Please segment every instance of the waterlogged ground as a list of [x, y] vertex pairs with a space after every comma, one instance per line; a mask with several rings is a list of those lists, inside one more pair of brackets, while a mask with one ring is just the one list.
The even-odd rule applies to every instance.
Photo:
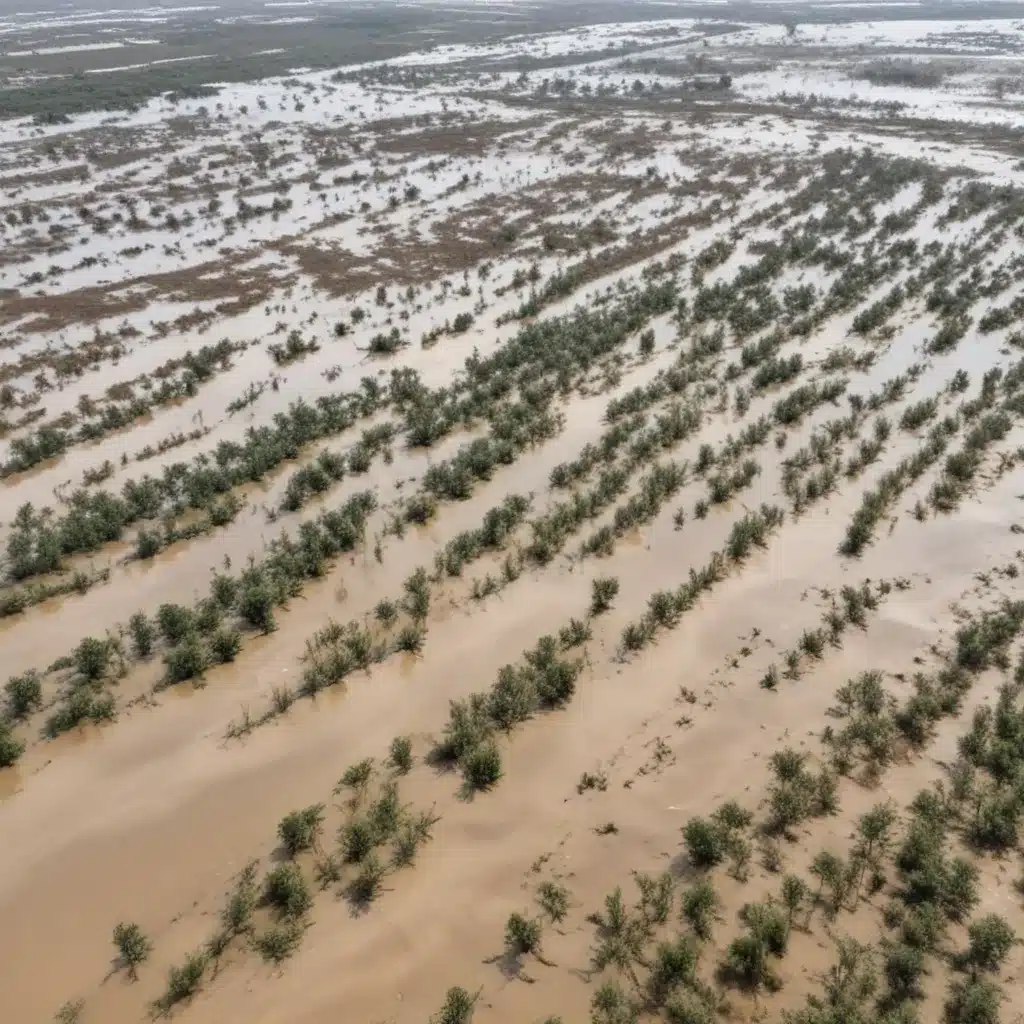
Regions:
[[1024, 1008], [1019, 988], [1021, 764], [1021, 459], [1024, 455], [1024, 176], [1019, 129], [1018, 21], [728, 24], [690, 18], [600, 25], [414, 50], [394, 58], [160, 97], [131, 112], [0, 122], [0, 508], [0, 645], [6, 682], [0, 736], [0, 981], [6, 1020], [125, 1023], [163, 1015], [202, 1022], [463, 1021], [1014, 1021]]

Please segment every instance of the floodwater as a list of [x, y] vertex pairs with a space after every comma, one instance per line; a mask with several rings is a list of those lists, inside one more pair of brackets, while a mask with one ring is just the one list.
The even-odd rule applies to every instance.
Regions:
[[[701, 287], [727, 286], [774, 242], [842, 204], [872, 221], [864, 232], [827, 235], [853, 261], [885, 250], [882, 221], [924, 203], [924, 165], [884, 164], [901, 182], [877, 204], [825, 168], [828, 158], [848, 169], [866, 146], [879, 162], [910, 155], [949, 175], [939, 199], [903, 231], [919, 249], [804, 338], [788, 336], [781, 354], [800, 351], [805, 367], [793, 382], [752, 391], [742, 417], [735, 404], [756, 370], [725, 371], [775, 324], [727, 339], [723, 354], [684, 397], [702, 407], [702, 429], [657, 458], [695, 463], [701, 445], [721, 446], [797, 386], [841, 374], [861, 397], [920, 363], [904, 397], [863, 418], [857, 441], [842, 446], [843, 465], [883, 414], [893, 426], [878, 460], [794, 517], [782, 490], [783, 465], [825, 422], [848, 414], [848, 398], [818, 408], [748, 453], [761, 469], [750, 485], [699, 519], [708, 480], [692, 476], [650, 521], [619, 537], [610, 556], [580, 558], [579, 544], [616, 515], [612, 506], [569, 538], [560, 556], [477, 601], [471, 585], [531, 538], [526, 525], [508, 546], [434, 586], [422, 653], [396, 655], [233, 740], [228, 728], [269, 709], [275, 688], [298, 686], [309, 639], [329, 622], [365, 621], [448, 542], [511, 494], [531, 495], [534, 520], [568, 495], [549, 486], [551, 470], [601, 438], [609, 401], [657, 379], [692, 343], [667, 313], [652, 319], [654, 355], [641, 358], [635, 337], [551, 401], [562, 427], [428, 523], [372, 544], [429, 467], [488, 430], [478, 421], [424, 452], [403, 444], [294, 514], [270, 518], [292, 473], [323, 448], [344, 452], [390, 409], [308, 449], [239, 495], [246, 503], [235, 522], [141, 562], [126, 559], [132, 540], [68, 560], [68, 569], [110, 566], [110, 582], [0, 620], [0, 647], [8, 675], [44, 668], [84, 638], [116, 631], [134, 611], [202, 597], [212, 570], [258, 557], [270, 541], [366, 487], [379, 498], [364, 545], [288, 602], [269, 636], [248, 635], [236, 662], [208, 669], [201, 681], [162, 690], [160, 654], [111, 681], [117, 720], [45, 740], [38, 729], [66, 680], [57, 672], [44, 678], [45, 707], [14, 727], [27, 750], [0, 776], [0, 984], [11, 1021], [48, 1020], [64, 999], [86, 999], [85, 1021], [142, 1021], [172, 967], [211, 937], [231, 881], [250, 859], [279, 860], [276, 825], [292, 809], [327, 803], [326, 849], [345, 813], [331, 791], [346, 767], [366, 757], [382, 762], [394, 736], [409, 735], [417, 763], [401, 781], [401, 800], [440, 819], [412, 867], [387, 872], [379, 898], [361, 913], [333, 889], [317, 892], [302, 947], [279, 969], [237, 940], [180, 1015], [194, 1022], [425, 1021], [454, 984], [480, 994], [479, 1017], [494, 1022], [584, 1018], [600, 977], [590, 975], [591, 915], [632, 870], [687, 872], [678, 829], [731, 797], [754, 811], [766, 796], [768, 755], [788, 743], [821, 757], [820, 734], [839, 685], [862, 669], [879, 667], [894, 694], [949, 641], [960, 616], [1015, 592], [1020, 485], [1011, 469], [1024, 435], [1018, 416], [953, 514], [914, 516], [943, 467], [933, 467], [891, 504], [859, 559], [836, 553], [863, 493], [920, 445], [925, 432], [900, 429], [904, 409], [934, 394], [943, 417], [977, 394], [984, 371], [1015, 361], [1009, 328], [982, 333], [976, 321], [1021, 296], [1012, 241], [998, 239], [980, 262], [982, 282], [1008, 281], [974, 299], [968, 334], [948, 353], [927, 352], [940, 324], [923, 291], [904, 300], [885, 329], [858, 336], [853, 318], [934, 258], [927, 245], [980, 246], [993, 235], [989, 206], [954, 222], [941, 217], [975, 182], [1020, 182], [996, 144], [933, 138], [935, 148], [863, 125], [725, 108], [591, 110], [535, 96], [537, 72], [489, 78], [487, 61], [525, 55], [582, 59], [577, 86], [637, 81], [653, 95], [667, 72], [635, 72], [615, 54], [589, 59], [609, 43], [652, 44], [649, 56], [700, 55], [705, 37], [692, 20], [524, 37], [485, 47], [447, 47], [358, 70], [363, 79], [335, 83], [323, 72], [228, 87], [209, 100], [153, 101], [112, 128], [96, 116], [41, 130], [6, 122], [0, 135], [2, 173], [70, 169], [88, 155], [89, 178], [11, 184], [7, 225], [0, 282], [16, 299], [3, 323], [9, 360], [59, 341], [73, 350], [124, 324], [135, 329], [126, 357], [101, 361], [51, 391], [30, 372], [12, 379], [19, 401], [35, 390], [48, 422], [118, 383], [147, 379], [166, 361], [222, 339], [251, 344], [188, 398], [163, 406], [132, 426], [0, 482], [4, 545], [19, 505], [52, 506], [106, 459], [116, 467], [102, 489], [197, 458], [289, 408], [407, 366], [435, 390], [460, 379], [514, 337], [519, 322], [495, 323], [556, 274], [591, 262], [586, 282], [542, 309], [542, 318], [609, 303], [671, 264], [691, 310]], [[499, 738], [504, 774], [493, 792], [460, 796], [460, 777], [424, 761], [454, 701], [488, 690], [501, 668], [587, 610], [597, 575], [619, 580], [613, 608], [594, 619], [574, 700]], [[679, 586], [725, 544], [735, 521], [765, 501], [788, 507], [784, 525], [642, 652], [623, 658], [620, 638], [654, 593]], [[957, 722], [945, 723], [925, 756], [907, 756], [870, 792], [845, 778], [837, 816], [812, 822], [786, 853], [787, 869], [803, 871], [822, 844], [846, 845], [859, 813], [883, 797], [903, 807], [955, 749]], [[828, 610], [828, 593], [865, 580], [894, 586], [866, 625], [771, 693], [757, 682]], [[822, 25], [786, 41], [781, 27], [744, 27], [708, 38], [716, 57], [762, 45], [956, 45], [948, 25], [912, 22], [892, 28]], [[758, 1001], [730, 992], [737, 1021], [798, 1006], [832, 955], [820, 922], [793, 937], [780, 992]], [[544, 929], [544, 962], [498, 963], [509, 913], [534, 914], [533, 891], [545, 879], [561, 879], [573, 893], [566, 922]], [[758, 864], [744, 883], [721, 872], [719, 952], [737, 932], [739, 906], [777, 891], [777, 880]], [[791, 262], [765, 285], [779, 302], [812, 283], [819, 301], [840, 278], [840, 266]], [[118, 921], [137, 921], [154, 945], [134, 984], [118, 969], [110, 936]], [[1018, 903], [994, 865], [982, 862], [982, 909], [1015, 914]], [[267, 352], [295, 328], [321, 349], [280, 367]], [[877, 356], [869, 371], [824, 371], [825, 358], [844, 348]], [[134, 453], [200, 423], [206, 436], [143, 461]], [[395, 326], [409, 345], [387, 360], [367, 356], [370, 338]], [[841, 921], [850, 934], [876, 941], [876, 908], [866, 903]], [[789, 71], [753, 72], [740, 91], [761, 101]], [[471, 328], [421, 347], [423, 335], [469, 312]], [[276, 195], [292, 201], [276, 214], [238, 220], [246, 204], [269, 204]], [[968, 710], [990, 700], [999, 681], [993, 673], [978, 680]], [[1018, 31], [1002, 22], [974, 26], [1009, 48]], [[414, 89], [385, 76], [410, 70], [439, 77]], [[226, 410], [252, 383], [266, 387], [249, 408]], [[608, 787], [578, 790], [581, 773], [601, 770]], [[971, 378], [964, 397], [945, 390], [958, 370]], [[923, 1005], [937, 1020], [943, 993], [931, 985]], [[33, 427], [19, 426], [1, 442], [0, 459]], [[1024, 1010], [1021, 994], [1006, 986], [1005, 1014]], [[127, 226], [129, 198], [150, 226]], [[946, 94], [937, 89], [919, 107], [934, 114]], [[1003, 973], [1020, 971], [1019, 949]]]

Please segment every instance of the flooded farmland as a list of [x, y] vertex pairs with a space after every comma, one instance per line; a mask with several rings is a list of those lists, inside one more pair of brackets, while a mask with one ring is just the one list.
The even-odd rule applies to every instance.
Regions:
[[1011, 1024], [1022, 1017], [1024, 690], [1024, 486], [1024, 21], [1010, 5], [469, 3], [291, 3], [0, 11], [0, 912], [0, 1004], [4, 1021], [118, 1024], [165, 1018], [206, 1022], [556, 1023]]

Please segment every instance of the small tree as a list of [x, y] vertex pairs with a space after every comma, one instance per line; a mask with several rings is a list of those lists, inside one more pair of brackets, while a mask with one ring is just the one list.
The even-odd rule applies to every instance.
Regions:
[[823, 888], [827, 887], [831, 892], [830, 909], [833, 915], [840, 909], [847, 893], [848, 873], [844, 861], [837, 855], [827, 851], [822, 851], [814, 859], [811, 866], [811, 872], [819, 879], [819, 887], [816, 899], [820, 897]]
[[754, 934], [744, 934], [733, 940], [728, 947], [725, 959], [725, 969], [754, 991], [773, 980], [774, 974], [768, 962], [767, 948]]
[[501, 753], [493, 740], [485, 740], [466, 755], [462, 763], [463, 776], [467, 787], [472, 791], [485, 791], [493, 787], [502, 777]]
[[11, 767], [18, 761], [24, 752], [25, 744], [14, 735], [8, 723], [0, 720], [0, 768]]
[[410, 772], [413, 762], [410, 737], [401, 736], [393, 739], [390, 746], [389, 755], [389, 765], [401, 775]]
[[171, 648], [164, 654], [164, 661], [166, 672], [166, 681], [171, 684], [186, 681], [202, 674], [207, 665], [208, 658], [207, 653], [196, 636], [190, 634], [182, 642]]
[[375, 852], [371, 851], [362, 860], [359, 872], [350, 885], [348, 892], [349, 897], [356, 905], [363, 906], [370, 904], [380, 893], [386, 870]]
[[159, 1013], [166, 1014], [175, 1004], [191, 998], [199, 991], [208, 963], [207, 953], [201, 951], [196, 951], [187, 955], [184, 964], [170, 968], [165, 993], [154, 1003], [154, 1009]]
[[160, 606], [157, 611], [157, 623], [164, 640], [171, 645], [180, 643], [189, 633], [193, 625], [193, 617], [189, 609], [177, 604], [165, 603]]
[[276, 909], [281, 916], [296, 919], [305, 914], [312, 905], [312, 897], [304, 878], [296, 865], [291, 863], [286, 863], [278, 866], [267, 874], [264, 884], [264, 898], [267, 903]]
[[902, 942], [892, 945], [886, 952], [884, 970], [893, 1002], [916, 998], [920, 995], [920, 983], [924, 970], [924, 952], [920, 949]]
[[140, 611], [132, 615], [129, 620], [129, 627], [136, 656], [140, 658], [148, 657], [152, 652], [156, 637], [156, 629], [144, 613]]
[[878, 858], [887, 852], [891, 839], [892, 828], [896, 819], [895, 810], [888, 804], [878, 804], [859, 818], [858, 825], [858, 852], [867, 863], [874, 864]]
[[683, 828], [683, 836], [689, 857], [694, 866], [706, 868], [711, 867], [721, 862], [727, 854], [726, 833], [719, 823], [698, 817], [690, 819]]
[[598, 930], [596, 946], [592, 956], [593, 966], [599, 971], [611, 965], [628, 974], [635, 985], [639, 985], [634, 964], [641, 961], [648, 934], [648, 925], [642, 920], [631, 916], [625, 906], [621, 889], [617, 888], [605, 897], [605, 913], [592, 919], [597, 923]]
[[257, 869], [257, 861], [251, 861], [242, 871], [220, 914], [221, 925], [225, 933], [230, 937], [237, 935], [249, 929], [252, 916], [258, 901], [258, 891], [256, 879]]
[[718, 1019], [717, 1008], [695, 992], [683, 991], [669, 1001], [664, 1008], [665, 1016], [669, 1024], [715, 1024]]
[[352, 790], [356, 801], [360, 799], [365, 792], [374, 770], [374, 758], [366, 758], [348, 767], [335, 787], [334, 794], [339, 794], [342, 790], [347, 788]]
[[253, 946], [266, 961], [278, 965], [282, 963], [296, 952], [301, 942], [305, 929], [302, 923], [298, 921], [289, 921], [282, 924], [273, 926], [263, 933], [252, 940]]
[[592, 583], [591, 615], [599, 615], [610, 609], [619, 591], [619, 580], [614, 577], [596, 577]]
[[570, 893], [566, 887], [558, 883], [547, 881], [538, 886], [537, 901], [553, 923], [561, 923], [567, 916], [570, 903]]
[[976, 866], [963, 858], [957, 857], [950, 862], [943, 887], [942, 902], [949, 916], [955, 920], [961, 920], [968, 916], [979, 901], [979, 872]]
[[682, 895], [681, 910], [683, 919], [689, 923], [697, 937], [705, 941], [710, 940], [712, 925], [716, 918], [719, 902], [717, 894], [711, 882], [705, 879], [695, 883]]
[[109, 641], [91, 637], [87, 637], [81, 641], [74, 651], [75, 666], [82, 676], [89, 681], [98, 680], [105, 672], [109, 663], [111, 650]]
[[212, 656], [219, 663], [229, 663], [234, 661], [241, 648], [242, 639], [239, 630], [224, 627], [215, 631], [210, 638], [209, 643]]
[[121, 922], [115, 927], [113, 933], [113, 941], [117, 949], [122, 964], [127, 968], [129, 975], [133, 980], [137, 980], [137, 970], [148, 958], [151, 951], [151, 943], [144, 934], [138, 924]]
[[289, 856], [294, 857], [300, 852], [314, 848], [323, 830], [325, 805], [320, 803], [298, 811], [294, 811], [285, 816], [278, 825], [278, 835]]
[[782, 900], [787, 912], [787, 927], [791, 929], [794, 918], [807, 896], [808, 888], [805, 882], [796, 875], [785, 875], [782, 881]]
[[13, 677], [6, 683], [4, 688], [6, 696], [7, 714], [14, 719], [23, 719], [42, 706], [42, 690], [41, 683], [38, 673], [33, 670], [21, 676]]
[[274, 601], [274, 596], [269, 587], [261, 581], [254, 581], [244, 587], [238, 599], [238, 612], [248, 624], [266, 634], [270, 633], [275, 629], [276, 625], [273, 613]]
[[596, 991], [591, 1002], [591, 1018], [592, 1024], [633, 1024], [637, 1019], [637, 1013], [626, 994], [615, 981], [605, 981]]
[[681, 937], [673, 941], [659, 944], [655, 953], [655, 958], [648, 984], [649, 997], [653, 1005], [662, 1006], [670, 995], [681, 986], [693, 986], [698, 955], [691, 938]]
[[458, 987], [452, 987], [447, 992], [445, 1000], [440, 1010], [432, 1016], [430, 1024], [470, 1024], [476, 1003], [479, 997], [479, 992], [472, 996], [465, 988]]
[[945, 1007], [947, 1024], [999, 1024], [1000, 1015], [999, 1011], [1002, 995], [998, 987], [987, 979], [973, 979], [963, 983], [953, 983]]
[[542, 930], [540, 922], [534, 919], [529, 919], [518, 913], [513, 913], [508, 918], [505, 929], [505, 947], [510, 956], [516, 957], [526, 954], [539, 954]]
[[827, 971], [824, 981], [825, 992], [830, 1005], [843, 1011], [841, 1019], [856, 1019], [861, 1016], [859, 1009], [875, 992], [877, 981], [871, 948], [850, 937], [838, 937], [837, 942], [837, 960]]
[[672, 907], [674, 896], [672, 877], [667, 871], [657, 876], [634, 871], [633, 876], [640, 893], [640, 898], [637, 907], [645, 921], [651, 924], [663, 924], [668, 920]]
[[969, 945], [964, 958], [967, 965], [975, 976], [980, 972], [998, 973], [1015, 942], [1015, 933], [1006, 920], [996, 914], [989, 914], [970, 924], [968, 928]]

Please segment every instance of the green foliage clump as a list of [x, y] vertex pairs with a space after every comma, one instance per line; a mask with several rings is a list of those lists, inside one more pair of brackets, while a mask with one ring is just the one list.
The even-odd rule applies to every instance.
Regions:
[[401, 774], [405, 774], [410, 771], [413, 763], [413, 758], [410, 737], [400, 736], [392, 740], [389, 750], [389, 763], [394, 770]]
[[152, 949], [152, 945], [137, 923], [121, 922], [114, 928], [113, 941], [117, 949], [121, 963], [128, 969], [129, 974], [134, 980], [137, 976], [137, 970], [148, 958]]
[[466, 989], [459, 987], [452, 987], [447, 991], [444, 1003], [438, 1012], [431, 1017], [430, 1024], [470, 1024], [479, 994], [471, 995]]
[[299, 868], [294, 863], [288, 862], [277, 866], [268, 873], [264, 881], [263, 897], [265, 902], [276, 910], [284, 918], [296, 919], [305, 915], [312, 905], [312, 898], [307, 884]]
[[266, 931], [252, 939], [253, 948], [268, 962], [279, 965], [292, 956], [297, 951], [305, 931], [305, 927], [302, 921], [291, 920], [270, 927]]
[[24, 753], [25, 744], [14, 735], [9, 723], [4, 721], [0, 721], [0, 768], [12, 767]]
[[612, 604], [619, 591], [619, 580], [613, 577], [596, 577], [592, 583], [591, 614], [598, 615], [608, 610]]
[[37, 671], [30, 671], [20, 676], [11, 677], [4, 686], [6, 715], [13, 720], [24, 719], [41, 707], [43, 698], [41, 680]]
[[322, 833], [326, 807], [322, 803], [307, 807], [301, 810], [291, 812], [282, 819], [278, 826], [277, 832], [283, 846], [287, 853], [294, 858], [298, 853], [314, 848]]
[[491, 789], [500, 781], [502, 774], [501, 754], [494, 740], [486, 740], [467, 754], [462, 761], [463, 776], [467, 787], [472, 791], [485, 791]]
[[187, 955], [184, 964], [170, 967], [165, 993], [154, 1002], [154, 1010], [159, 1014], [167, 1014], [177, 1004], [193, 998], [200, 988], [209, 962], [207, 953], [203, 951], [196, 951]]

